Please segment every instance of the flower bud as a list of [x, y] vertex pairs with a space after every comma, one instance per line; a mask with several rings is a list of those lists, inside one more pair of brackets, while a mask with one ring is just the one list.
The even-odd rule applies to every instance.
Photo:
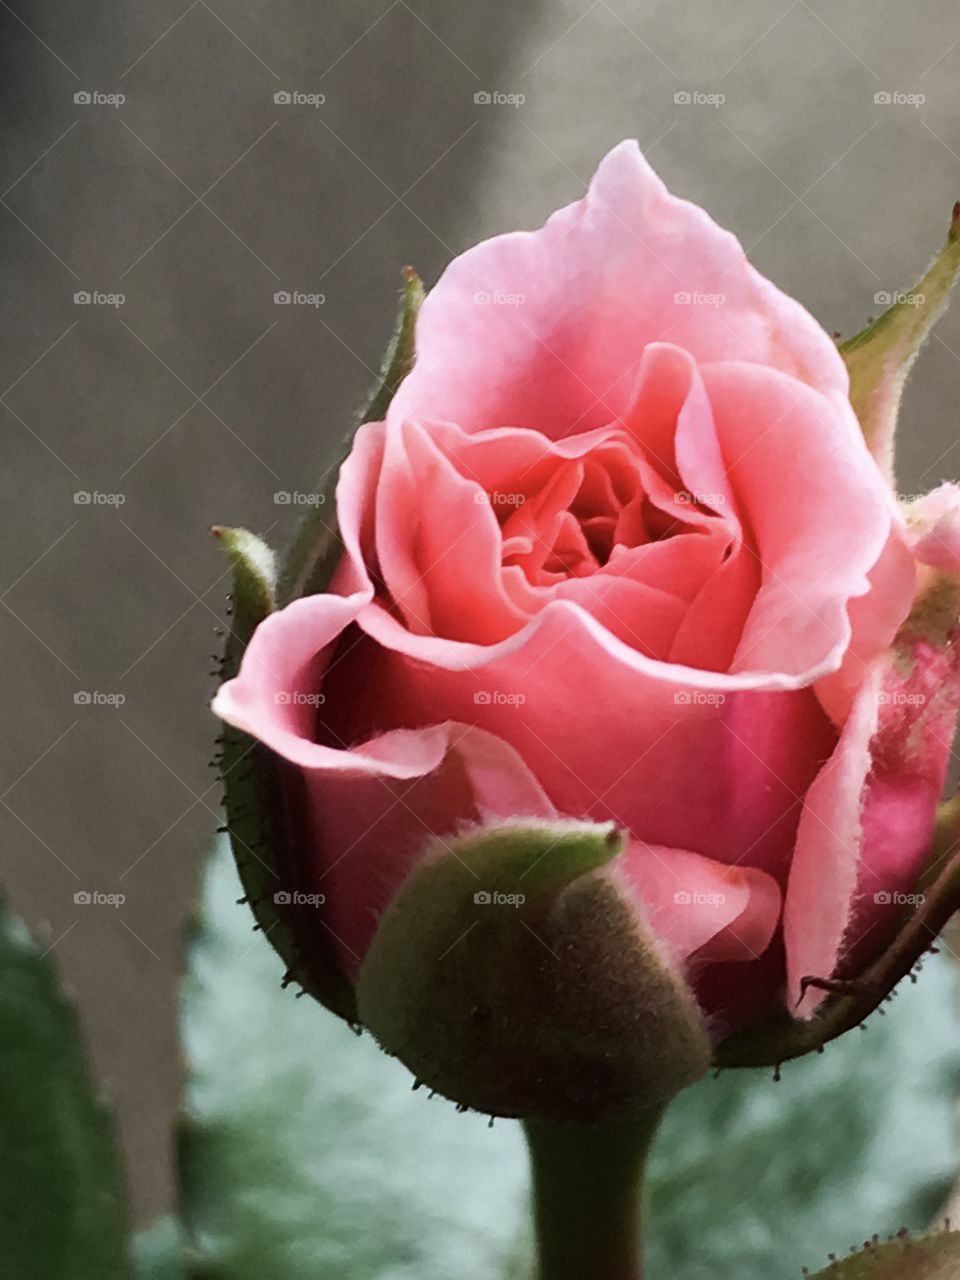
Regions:
[[611, 869], [625, 842], [610, 825], [532, 822], [515, 825], [491, 825], [452, 841], [437, 842], [408, 877], [381, 920], [358, 975], [359, 1016], [388, 1052], [396, 1055], [430, 1088], [485, 1113], [537, 1119], [595, 1121], [622, 1110], [657, 1108], [708, 1070], [711, 1048], [706, 1026], [689, 986], [639, 916]]

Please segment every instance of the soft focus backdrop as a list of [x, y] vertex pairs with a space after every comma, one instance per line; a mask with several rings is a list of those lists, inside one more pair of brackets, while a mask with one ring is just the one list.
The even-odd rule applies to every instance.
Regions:
[[[212, 753], [211, 664], [227, 588], [224, 561], [206, 530], [215, 521], [243, 524], [281, 543], [294, 527], [297, 493], [312, 493], [372, 377], [390, 330], [401, 265], [412, 262], [430, 285], [449, 259], [480, 237], [538, 223], [555, 207], [579, 196], [600, 155], [624, 136], [636, 136], [667, 182], [737, 233], [757, 266], [845, 336], [884, 307], [882, 295], [912, 285], [941, 241], [960, 185], [960, 14], [948, 0], [850, 0], [840, 8], [823, 0], [565, 0], [455, 5], [438, 0], [155, 0], [87, 6], [0, 0], [5, 117], [0, 198], [3, 300], [0, 591], [5, 730], [0, 741], [0, 876], [22, 916], [45, 936], [81, 1006], [95, 1062], [118, 1106], [140, 1221], [170, 1203], [169, 1125], [176, 1099], [175, 982], [182, 928], [219, 813]], [[959, 474], [960, 307], [937, 328], [902, 417], [900, 489], [910, 495]], [[276, 293], [324, 295], [321, 305], [275, 302]], [[121, 907], [75, 899], [93, 893], [126, 895]]]

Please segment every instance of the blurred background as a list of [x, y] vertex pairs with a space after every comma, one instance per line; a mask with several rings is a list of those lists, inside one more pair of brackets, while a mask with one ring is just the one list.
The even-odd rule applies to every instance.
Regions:
[[[0, 875], [18, 910], [48, 943], [79, 1002], [95, 1062], [118, 1108], [140, 1222], [171, 1203], [169, 1125], [177, 1097], [175, 1006], [181, 931], [220, 812], [212, 759], [211, 660], [227, 591], [226, 563], [206, 530], [215, 521], [245, 525], [282, 544], [298, 516], [296, 494], [313, 492], [374, 373], [391, 327], [402, 265], [412, 262], [430, 285], [451, 257], [482, 236], [539, 224], [552, 209], [579, 196], [601, 155], [623, 137], [635, 136], [669, 185], [738, 233], [756, 265], [833, 330], [849, 335], [917, 279], [942, 240], [960, 185], [960, 14], [949, 0], [849, 0], [840, 7], [823, 0], [565, 0], [453, 5], [437, 0], [127, 0], [89, 6], [0, 0], [5, 115], [0, 193], [2, 275], [0, 641], [7, 678], [0, 752]], [[902, 417], [900, 489], [910, 495], [959, 474], [960, 307], [936, 329]], [[121, 907], [82, 901], [92, 893], [125, 895]]]

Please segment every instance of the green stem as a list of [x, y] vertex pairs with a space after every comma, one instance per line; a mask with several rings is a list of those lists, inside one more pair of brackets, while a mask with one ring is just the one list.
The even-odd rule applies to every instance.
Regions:
[[531, 1157], [539, 1280], [643, 1280], [643, 1191], [645, 1164], [662, 1111], [654, 1110], [592, 1126], [529, 1121], [524, 1125]]

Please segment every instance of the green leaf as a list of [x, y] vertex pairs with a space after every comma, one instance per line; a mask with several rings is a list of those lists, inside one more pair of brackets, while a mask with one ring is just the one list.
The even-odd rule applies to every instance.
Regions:
[[467, 835], [435, 842], [404, 882], [384, 914], [360, 970], [357, 992], [360, 1021], [425, 1083], [457, 1102], [494, 1115], [585, 1122], [625, 1110], [657, 1108], [709, 1069], [711, 1048], [706, 1024], [680, 972], [665, 961], [615, 880], [601, 871], [621, 851], [625, 837], [610, 823], [529, 821], [485, 826]]
[[111, 1115], [97, 1098], [85, 1060], [75, 1013], [60, 991], [52, 961], [35, 945], [23, 925], [0, 904], [0, 1274], [13, 1280], [118, 1280], [129, 1275], [125, 1202]]
[[934, 324], [945, 310], [960, 268], [960, 205], [954, 206], [946, 243], [924, 276], [910, 292], [900, 295], [880, 317], [839, 347], [850, 374], [850, 398], [868, 443], [887, 475], [892, 476], [894, 439], [901, 396], [912, 364]]
[[838, 1261], [817, 1275], [813, 1280], [955, 1280], [960, 1273], [960, 1233], [942, 1233], [925, 1239], [915, 1240], [905, 1239], [892, 1241], [879, 1245], [867, 1244], [855, 1256]]
[[[250, 932], [249, 915], [235, 904], [237, 881], [226, 852], [221, 850], [206, 879], [202, 932], [193, 943], [183, 1005], [187, 1083], [181, 1149], [182, 1201], [196, 1280], [488, 1280], [529, 1275], [526, 1153], [517, 1122], [485, 1120], [412, 1088], [408, 1071], [311, 1002], [280, 991], [281, 968], [272, 950]], [[945, 1201], [955, 1169], [954, 1114], [960, 1039], [952, 1014], [957, 1002], [953, 970], [943, 957], [934, 957], [889, 1007], [889, 1013], [786, 1068], [778, 1085], [770, 1072], [734, 1071], [695, 1084], [668, 1107], [651, 1166], [650, 1280], [798, 1280], [801, 1265], [816, 1268], [877, 1232], [922, 1231]]]

